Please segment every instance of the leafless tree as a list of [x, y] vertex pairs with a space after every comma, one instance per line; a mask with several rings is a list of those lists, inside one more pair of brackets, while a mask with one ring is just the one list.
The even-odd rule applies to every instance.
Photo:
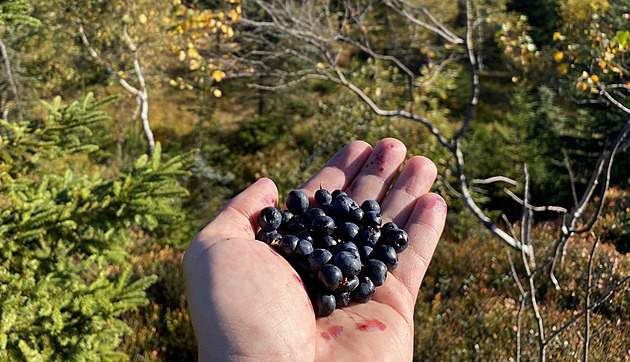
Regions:
[[142, 123], [144, 132], [148, 143], [148, 152], [149, 156], [153, 155], [155, 147], [155, 142], [153, 133], [150, 125], [148, 111], [149, 113], [149, 100], [145, 75], [145, 70], [141, 63], [139, 56], [140, 49], [132, 40], [128, 33], [126, 25], [123, 29], [121, 38], [122, 37], [129, 50], [133, 56], [133, 75], [135, 76], [136, 86], [133, 86], [124, 76], [127, 72], [122, 70], [117, 71], [104, 59], [100, 55], [90, 41], [79, 19], [77, 17], [77, 29], [84, 44], [93, 58], [98, 62], [103, 65], [108, 76], [114, 78], [130, 93], [135, 96], [137, 105], [132, 114], [131, 119], [136, 120], [139, 114]]

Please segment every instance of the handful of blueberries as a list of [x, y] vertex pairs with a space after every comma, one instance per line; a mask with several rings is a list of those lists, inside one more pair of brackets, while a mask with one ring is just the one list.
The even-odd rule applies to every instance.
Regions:
[[309, 199], [305, 192], [295, 189], [288, 194], [286, 202], [287, 210], [280, 210], [274, 207], [267, 207], [261, 210], [258, 216], [258, 223], [261, 228], [257, 235], [257, 239], [267, 243], [280, 253], [289, 262], [302, 278], [310, 297], [317, 316], [328, 316], [337, 308], [348, 306], [351, 300], [361, 303], [366, 303], [372, 298], [376, 287], [384, 284], [388, 271], [394, 270], [398, 265], [398, 254], [408, 247], [408, 234], [391, 221], [382, 225], [380, 206], [375, 200], [366, 200], [360, 205], [340, 189], [331, 193], [321, 188], [313, 194], [318, 207], [309, 209]]

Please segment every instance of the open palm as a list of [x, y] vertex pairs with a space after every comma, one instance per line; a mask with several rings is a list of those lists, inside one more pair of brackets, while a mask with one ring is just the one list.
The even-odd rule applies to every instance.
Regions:
[[198, 342], [200, 360], [271, 360], [275, 361], [354, 360], [400, 361], [412, 359], [413, 349], [414, 307], [420, 285], [444, 225], [447, 207], [440, 196], [428, 192], [436, 176], [435, 166], [427, 159], [418, 155], [409, 159], [394, 182], [399, 169], [406, 156], [406, 148], [399, 140], [385, 138], [373, 148], [363, 141], [355, 141], [345, 146], [314, 176], [301, 187], [310, 196], [321, 186], [330, 190], [343, 189], [357, 202], [375, 198], [382, 206], [383, 222], [392, 221], [406, 230], [409, 236], [409, 247], [399, 258], [399, 267], [388, 274], [385, 284], [377, 288], [372, 300], [365, 304], [352, 303], [347, 307], [335, 310], [329, 317], [316, 318], [302, 281], [287, 261], [266, 244], [255, 240], [257, 213], [266, 206], [277, 206], [278, 191], [270, 179], [260, 179], [228, 203], [215, 219], [202, 230], [191, 243], [184, 257], [184, 271], [191, 316]]

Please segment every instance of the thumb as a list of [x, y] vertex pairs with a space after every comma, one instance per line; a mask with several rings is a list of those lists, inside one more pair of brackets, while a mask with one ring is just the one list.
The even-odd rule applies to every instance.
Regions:
[[257, 228], [257, 216], [260, 210], [268, 206], [277, 206], [278, 192], [275, 183], [271, 180], [267, 178], [261, 178], [253, 184], [236, 196], [229, 202], [225, 206], [219, 213], [199, 234], [197, 238], [202, 239], [206, 239], [218, 236], [227, 236], [254, 239]]

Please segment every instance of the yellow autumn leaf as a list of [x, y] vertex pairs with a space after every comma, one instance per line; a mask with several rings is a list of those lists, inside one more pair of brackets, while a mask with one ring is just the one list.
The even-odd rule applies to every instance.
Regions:
[[588, 88], [587, 84], [583, 82], [578, 82], [576, 85], [577, 88], [582, 91], [586, 91]]
[[590, 79], [591, 79], [593, 83], [597, 83], [599, 81], [599, 77], [596, 75], [591, 75]]
[[140, 14], [138, 18], [139, 22], [142, 24], [146, 24], [147, 20], [147, 18], [145, 14]]
[[587, 79], [589, 76], [587, 72], [585, 71], [583, 71], [581, 75], [582, 80], [583, 79]]
[[188, 51], [188, 57], [193, 58], [197, 58], [199, 55], [198, 51], [194, 48], [189, 48]]
[[316, 65], [317, 68], [320, 69], [325, 69], [326, 67], [324, 63], [320, 62], [319, 61]]
[[599, 59], [598, 64], [601, 69], [605, 69], [607, 65], [607, 63], [605, 61], [601, 60], [600, 61]]
[[221, 80], [225, 78], [226, 74], [223, 71], [219, 70], [214, 70], [212, 74], [212, 78], [217, 82], [221, 82]]
[[235, 23], [237, 22], [241, 19], [241, 15], [238, 13], [236, 9], [231, 9], [229, 12], [229, 16]]
[[175, 86], [177, 85], [177, 82], [175, 80], [171, 79], [169, 82], [170, 85]]
[[221, 24], [221, 28], [220, 26], [222, 32], [225, 33], [229, 32], [228, 31], [229, 26], [225, 24], [223, 24], [222, 26]]
[[221, 90], [217, 89], [213, 91], [213, 95], [218, 98], [219, 98], [223, 95], [222, 94]]
[[563, 63], [563, 64], [558, 65], [556, 69], [557, 69], [560, 74], [567, 74], [568, 70], [568, 65], [567, 63]]
[[435, 56], [435, 52], [431, 51], [430, 50], [428, 54], [429, 56], [430, 57], [434, 57]]
[[199, 61], [195, 59], [191, 59], [189, 65], [189, 70], [195, 70], [199, 68]]
[[233, 37], [234, 33], [233, 28], [231, 27], [229, 27], [227, 33], [224, 35], [229, 38]]
[[178, 58], [180, 61], [184, 61], [186, 58], [186, 53], [182, 50], [180, 50], [179, 53]]
[[560, 62], [562, 61], [564, 57], [564, 53], [561, 51], [557, 51], [553, 56], [554, 60], [559, 63]]
[[557, 41], [557, 40], [561, 39], [562, 35], [558, 32], [554, 32], [553, 35], [553, 41]]

